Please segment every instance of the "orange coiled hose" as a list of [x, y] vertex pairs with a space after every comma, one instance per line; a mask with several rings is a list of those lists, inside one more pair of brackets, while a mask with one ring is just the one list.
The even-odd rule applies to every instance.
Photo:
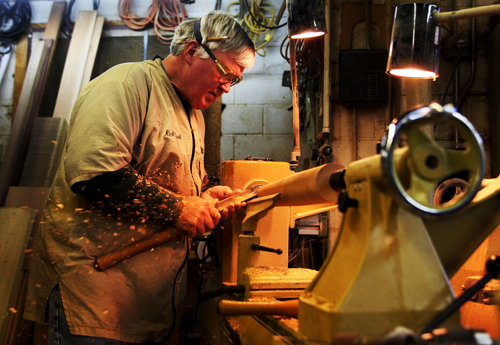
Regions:
[[[132, 0], [119, 0], [118, 5], [118, 12], [123, 22], [132, 30], [143, 30], [153, 25], [157, 37], [163, 44], [167, 44], [171, 42], [172, 34], [171, 34], [182, 21], [188, 17], [187, 11], [185, 9], [184, 5], [177, 0], [153, 0], [149, 12], [146, 17], [137, 17], [132, 11]], [[167, 35], [161, 31], [171, 32], [171, 33]]]

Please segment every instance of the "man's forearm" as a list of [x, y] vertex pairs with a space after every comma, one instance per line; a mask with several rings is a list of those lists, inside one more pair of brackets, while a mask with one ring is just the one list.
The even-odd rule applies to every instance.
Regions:
[[76, 183], [71, 187], [72, 191], [85, 197], [99, 204], [107, 211], [119, 216], [141, 220], [155, 221], [169, 225], [173, 225], [177, 221], [182, 210], [182, 198], [176, 194], [147, 179], [129, 166], [127, 166], [117, 171], [104, 173], [89, 180]]

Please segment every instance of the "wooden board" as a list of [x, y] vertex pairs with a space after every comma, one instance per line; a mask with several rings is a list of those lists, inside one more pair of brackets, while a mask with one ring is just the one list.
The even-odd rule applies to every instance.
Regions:
[[80, 88], [80, 93], [89, 81], [90, 81], [97, 53], [104, 23], [104, 17], [97, 17], [92, 36], [90, 44], [89, 52], [86, 60], [85, 65], [82, 81]]
[[20, 186], [50, 186], [57, 170], [67, 134], [67, 124], [65, 119], [46, 117], [38, 117], [35, 121], [30, 142], [19, 183]]
[[49, 192], [50, 188], [48, 187], [37, 187], [17, 186], [13, 186], [9, 188], [8, 196], [7, 194], [6, 204], [7, 207], [26, 207], [41, 211], [43, 208]]
[[66, 7], [66, 1], [54, 1], [46, 28], [45, 29], [43, 38], [48, 39], [57, 40], [59, 35], [60, 29], [64, 18]]
[[[11, 307], [18, 312], [14, 314], [9, 314], [5, 341], [0, 344], [11, 345], [26, 345], [30, 344], [35, 345], [39, 345], [46, 344], [46, 326], [36, 324], [22, 318], [22, 311], [24, 310], [26, 293], [28, 278], [28, 272], [31, 265], [32, 255], [26, 255], [24, 259], [24, 264], [16, 289], [16, 293]], [[14, 186], [9, 188], [9, 191], [6, 202], [6, 206], [37, 210], [38, 211], [43, 209], [49, 191], [49, 187], [32, 187]], [[26, 253], [31, 252], [33, 239], [35, 238], [39, 228], [41, 213], [38, 212], [34, 221], [30, 239]], [[31, 343], [27, 341], [31, 336], [35, 337]]]
[[13, 106], [12, 110], [13, 118], [14, 119], [17, 112], [18, 105], [23, 85], [28, 64], [28, 50], [29, 40], [27, 35], [23, 35], [16, 45], [16, 53], [15, 58], [16, 58], [14, 75], [13, 98]]
[[69, 123], [72, 108], [79, 94], [90, 48], [97, 17], [97, 11], [80, 11], [77, 16], [65, 63], [54, 110], [53, 117], [65, 118]]
[[[16, 105], [16, 112], [13, 120], [12, 129], [0, 175], [0, 205], [4, 205], [9, 186], [17, 184], [22, 170], [23, 164], [29, 144], [29, 140], [34, 121], [38, 114], [49, 71], [65, 9], [66, 3], [59, 1], [53, 4], [49, 20], [43, 40], [34, 41], [31, 54], [18, 103]], [[16, 73], [18, 67], [16, 62]]]
[[[14, 75], [13, 108], [13, 114], [16, 114], [22, 88], [27, 70], [30, 40], [27, 35], [24, 35], [16, 45], [16, 63]], [[58, 39], [61, 26], [64, 17], [66, 6], [66, 1], [55, 1], [52, 6], [47, 25], [45, 29], [43, 38], [46, 39], [52, 40], [52, 50], [49, 52], [48, 63], [47, 67], [50, 68], [51, 63]]]
[[18, 283], [15, 289], [16, 292], [12, 307], [9, 307], [10, 314], [9, 315], [3, 344], [8, 345], [13, 345], [28, 344], [29, 333], [27, 329], [24, 329], [24, 332], [19, 329], [30, 322], [22, 318], [25, 302], [25, 298], [27, 289], [28, 277], [27, 273], [23, 270], [21, 273], [21, 277], [18, 279]]
[[207, 107], [205, 119], [206, 126], [205, 141], [205, 166], [209, 177], [214, 176], [219, 177], [221, 158], [221, 131], [222, 109], [222, 101], [220, 97]]
[[31, 233], [36, 213], [35, 210], [28, 208], [0, 208], [0, 308], [0, 343], [5, 344], [8, 329], [7, 326], [12, 315], [21, 312], [14, 308], [17, 290], [24, 260], [25, 253]]
[[12, 129], [0, 175], [0, 205], [4, 204], [6, 196], [9, 186], [17, 184], [20, 173], [29, 142], [28, 141], [31, 130], [41, 98], [40, 91], [41, 84], [43, 80], [43, 75], [46, 71], [45, 66], [48, 61], [49, 53], [53, 42], [50, 40], [36, 41], [28, 67], [15, 118], [13, 122]]
[[308, 286], [316, 275], [318, 271], [305, 268], [288, 268], [274, 267], [258, 266], [256, 267], [249, 267], [244, 273], [247, 277], [249, 284], [251, 290], [267, 290], [278, 289], [282, 290], [287, 289], [303, 289]]

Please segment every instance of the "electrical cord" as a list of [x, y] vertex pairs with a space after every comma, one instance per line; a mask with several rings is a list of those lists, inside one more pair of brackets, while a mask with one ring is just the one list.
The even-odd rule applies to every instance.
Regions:
[[0, 56], [8, 53], [12, 50], [12, 46], [17, 43], [23, 34], [27, 32], [31, 24], [31, 18], [32, 14], [31, 7], [28, 0], [17, 0], [14, 4], [9, 5], [7, 0], [0, 0]]
[[[153, 25], [158, 40], [163, 44], [169, 44], [172, 40], [173, 32], [182, 21], [188, 17], [188, 15], [183, 4], [177, 0], [152, 0], [152, 2], [149, 13], [144, 17], [137, 17], [132, 11], [132, 0], [119, 0], [118, 5], [118, 12], [123, 22], [132, 30], [144, 30]], [[162, 33], [162, 31], [170, 32], [167, 34]]]
[[261, 56], [266, 56], [266, 51], [265, 47], [272, 39], [274, 34], [274, 30], [285, 26], [287, 23], [276, 26], [272, 26], [275, 19], [275, 7], [270, 3], [266, 1], [260, 1], [252, 0], [251, 6], [249, 5], [247, 0], [240, 0], [240, 2], [233, 2], [228, 5], [227, 12], [231, 13], [230, 8], [236, 5], [240, 5], [239, 12], [232, 17], [238, 18], [238, 22], [244, 27], [250, 38], [254, 42], [256, 53]]
[[300, 253], [300, 249], [298, 246], [297, 248], [292, 251], [294, 252], [291, 252], [289, 256], [288, 263], [290, 263], [295, 260]]
[[[452, 83], [454, 79], [454, 72], [457, 71], [460, 66], [461, 62], [462, 55], [462, 51], [459, 47], [457, 56], [455, 60], [451, 75], [450, 76], [444, 92], [441, 99], [441, 104], [445, 104], [448, 93]], [[453, 98], [453, 102], [456, 102], [456, 99]]]
[[475, 48], [476, 44], [475, 42], [476, 30], [475, 28], [476, 22], [475, 18], [472, 18], [471, 23], [471, 48], [470, 46], [471, 55], [470, 74], [468, 79], [463, 90], [458, 97], [456, 101], [456, 107], [460, 112], [462, 104], [469, 92], [471, 88], [475, 78], [476, 70], [476, 50]]
[[[66, 8], [65, 14], [62, 25], [61, 31], [66, 37], [70, 38], [72, 37], [73, 29], [73, 25], [71, 21], [71, 14], [73, 6], [75, 2], [75, 0], [70, 0]], [[100, 5], [100, 0], [93, 0], [93, 11], [97, 11]]]
[[174, 280], [172, 292], [172, 324], [170, 329], [165, 339], [166, 342], [171, 336], [172, 335], [175, 328], [177, 315], [176, 304], [176, 293], [175, 295], [177, 282], [180, 275], [180, 274], [186, 265], [188, 260], [190, 248], [190, 241], [186, 239], [186, 252], [183, 263], [181, 265], [176, 273]]
[[67, 5], [66, 8], [61, 29], [61, 31], [67, 38], [71, 38], [72, 36], [73, 29], [73, 25], [71, 22], [71, 16], [72, 8], [75, 2], [75, 0], [70, 0]]
[[[297, 70], [304, 79], [311, 80], [318, 78], [322, 75], [323, 63], [323, 50], [324, 46], [323, 43], [324, 37], [316, 37], [318, 38], [301, 39], [297, 40], [296, 47], [296, 56]], [[285, 37], [281, 44], [280, 49], [281, 56], [290, 64], [289, 52], [290, 48], [289, 43], [289, 38]]]
[[[210, 237], [195, 237], [192, 241], [198, 241], [198, 245], [204, 244], [205, 246], [202, 251], [202, 254], [199, 280], [197, 289], [198, 295], [197, 301], [195, 307], [195, 312], [192, 320], [196, 320], [197, 318], [199, 303], [201, 302], [200, 298], [203, 282], [203, 277], [205, 269], [205, 265], [210, 257], [210, 250], [208, 247], [208, 241], [210, 241]], [[177, 312], [175, 306], [175, 287], [180, 273], [186, 265], [189, 257], [190, 245], [190, 241], [187, 240], [186, 255], [183, 263], [177, 272], [175, 278], [174, 283], [174, 287], [172, 295], [172, 312], [173, 318], [172, 325], [165, 340], [166, 341], [170, 338], [172, 334], [176, 324]]]
[[[205, 238], [204, 245], [204, 247], [202, 251], [202, 255], [200, 269], [198, 286], [197, 293], [198, 291], [197, 298], [194, 315], [193, 319], [196, 320], [197, 318], [200, 301], [201, 291], [202, 293], [203, 281], [204, 277], [205, 265], [210, 257], [209, 254], [210, 256], [208, 245], [209, 238]], [[202, 242], [199, 242], [198, 245], [202, 245]]]
[[[267, 28], [265, 29], [273, 30], [278, 29], [287, 25], [287, 22], [284, 23], [276, 26], [271, 25], [267, 25], [259, 21], [260, 18], [265, 19], [259, 16], [256, 17], [253, 12], [252, 12], [247, 0], [242, 0], [242, 3], [246, 6], [246, 10], [250, 15], [255, 23], [262, 27]], [[272, 8], [272, 20], [268, 20], [267, 22], [272, 24], [274, 20], [274, 16], [275, 10], [273, 5], [265, 1], [261, 2], [261, 7], [263, 6], [262, 5], [267, 6]], [[252, 0], [252, 9], [257, 3], [253, 0]]]

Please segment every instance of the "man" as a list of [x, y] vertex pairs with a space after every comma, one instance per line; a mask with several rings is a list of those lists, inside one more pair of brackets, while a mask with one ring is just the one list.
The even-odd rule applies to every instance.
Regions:
[[[191, 237], [213, 229], [220, 219], [228, 216], [234, 209], [218, 212], [215, 202], [234, 193], [229, 187], [217, 186], [201, 192], [206, 179], [204, 167], [204, 122], [201, 111], [241, 80], [242, 71], [253, 64], [255, 55], [254, 45], [240, 25], [227, 14], [211, 12], [200, 20], [182, 22], [175, 32], [169, 57], [115, 66], [90, 82], [74, 105], [69, 132], [60, 164], [43, 214], [44, 218], [36, 243], [24, 317], [39, 322], [47, 321], [45, 312], [48, 308], [49, 344], [156, 344], [172, 338], [184, 296], [185, 280], [185, 266]], [[179, 232], [173, 240], [137, 255], [102, 272], [93, 268], [94, 259], [152, 235], [160, 231]]]

